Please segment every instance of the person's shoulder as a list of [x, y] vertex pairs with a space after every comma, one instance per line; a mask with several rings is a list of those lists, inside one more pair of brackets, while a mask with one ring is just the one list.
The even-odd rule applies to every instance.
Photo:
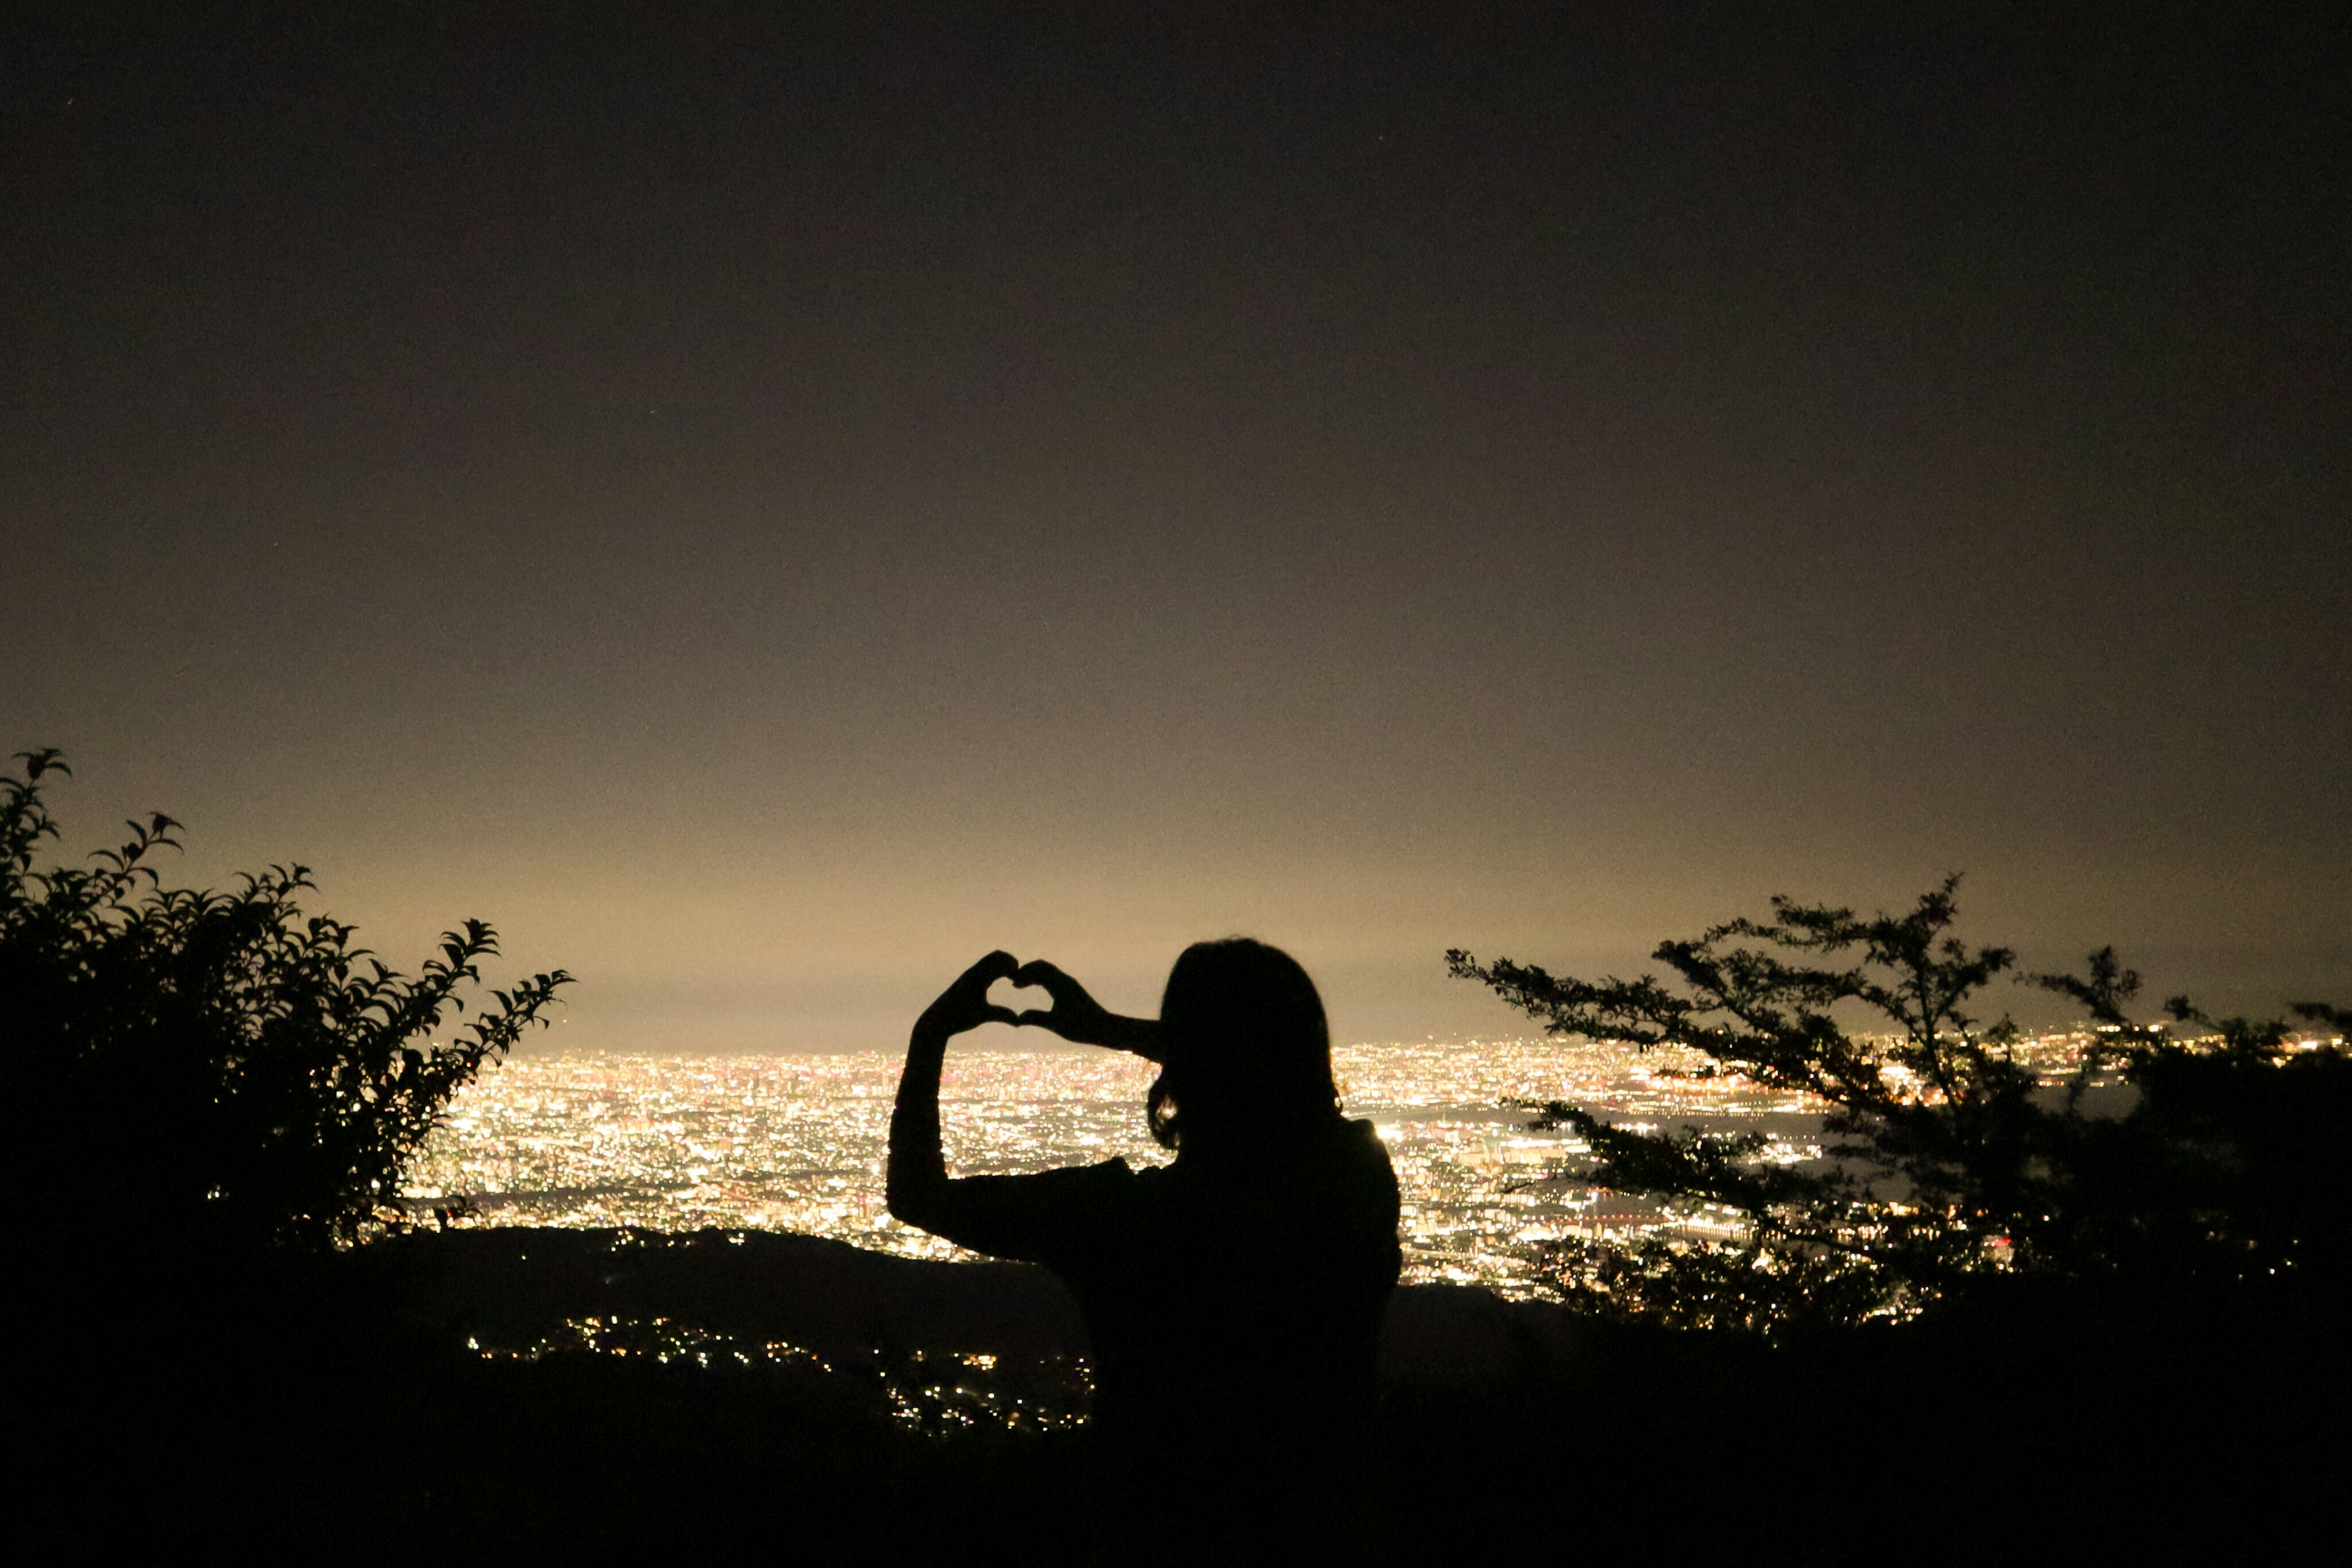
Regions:
[[1129, 1199], [1139, 1188], [1139, 1175], [1123, 1158], [1116, 1157], [1091, 1165], [1057, 1167], [1030, 1177], [1056, 1205], [1065, 1208], [1095, 1208], [1118, 1205]]
[[1137, 1179], [1137, 1174], [1123, 1157], [1115, 1157], [1091, 1165], [1057, 1167], [1038, 1174], [1059, 1184], [1075, 1188], [1086, 1187], [1115, 1188], [1132, 1184]]
[[1393, 1195], [1397, 1184], [1388, 1150], [1370, 1120], [1350, 1120], [1344, 1122], [1338, 1142], [1339, 1167], [1349, 1185], [1383, 1189]]
[[1077, 1256], [1088, 1255], [1100, 1247], [1119, 1245], [1119, 1238], [1135, 1227], [1139, 1215], [1150, 1205], [1144, 1175], [1130, 1167], [1123, 1158], [1115, 1157], [1092, 1165], [1066, 1167], [1054, 1173], [1060, 1181], [1052, 1196], [1053, 1207]]
[[1376, 1162], [1384, 1166], [1390, 1163], [1387, 1149], [1373, 1121], [1364, 1119], [1352, 1119], [1344, 1121], [1340, 1144], [1349, 1158], [1369, 1162]]

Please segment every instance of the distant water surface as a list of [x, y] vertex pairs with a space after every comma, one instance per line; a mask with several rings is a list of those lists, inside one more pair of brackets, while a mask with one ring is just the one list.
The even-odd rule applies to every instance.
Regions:
[[[901, 1058], [895, 1051], [759, 1057], [582, 1054], [518, 1058], [490, 1069], [461, 1096], [421, 1158], [407, 1195], [423, 1206], [462, 1194], [487, 1225], [788, 1229], [917, 1258], [969, 1256], [888, 1217], [882, 1198], [887, 1122]], [[1517, 1039], [1346, 1047], [1334, 1052], [1348, 1114], [1373, 1121], [1391, 1152], [1402, 1185], [1407, 1279], [1481, 1282], [1517, 1297], [1538, 1289], [1534, 1256], [1542, 1243], [1579, 1236], [1632, 1237], [1666, 1226], [1706, 1232], [1709, 1216], [1664, 1217], [1653, 1205], [1545, 1174], [1583, 1146], [1568, 1134], [1530, 1131], [1508, 1100], [1569, 1099], [1619, 1120], [1765, 1131], [1778, 1160], [1818, 1157], [1817, 1108], [1736, 1080], [1683, 1079], [1677, 1058], [1619, 1047]], [[1138, 1166], [1168, 1159], [1145, 1131], [1142, 1105], [1154, 1068], [1134, 1058], [1095, 1050], [950, 1051], [941, 1098], [950, 1169], [959, 1174], [1024, 1172], [1122, 1157]]]

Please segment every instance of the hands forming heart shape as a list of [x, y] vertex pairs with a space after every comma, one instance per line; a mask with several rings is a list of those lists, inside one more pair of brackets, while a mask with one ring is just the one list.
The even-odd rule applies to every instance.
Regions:
[[[1051, 963], [1040, 959], [1024, 963], [1000, 950], [980, 960], [954, 982], [924, 1014], [922, 1025], [951, 1036], [989, 1022], [1040, 1026], [1074, 1042], [1129, 1050], [1158, 1059], [1158, 1026], [1154, 1021], [1121, 1017], [1106, 1011], [1079, 984]], [[1017, 1010], [989, 999], [990, 988], [1007, 980], [1016, 988], [1043, 990], [1050, 1001], [1048, 1007]]]

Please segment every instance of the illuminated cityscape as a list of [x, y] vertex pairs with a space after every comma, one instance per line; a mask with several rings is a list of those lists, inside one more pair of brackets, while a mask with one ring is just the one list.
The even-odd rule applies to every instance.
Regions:
[[[953, 1258], [961, 1250], [890, 1219], [882, 1202], [886, 1134], [900, 1060], [895, 1052], [754, 1057], [580, 1055], [520, 1058], [493, 1068], [463, 1094], [419, 1162], [407, 1197], [423, 1208], [464, 1196], [474, 1210], [461, 1224], [764, 1229], [828, 1237], [908, 1257]], [[1538, 1294], [1537, 1247], [1557, 1238], [1629, 1239], [1665, 1229], [1723, 1234], [1708, 1215], [1665, 1215], [1653, 1204], [1549, 1174], [1583, 1147], [1570, 1132], [1533, 1131], [1514, 1100], [1567, 1100], [1619, 1121], [1765, 1132], [1766, 1157], [1792, 1163], [1819, 1157], [1820, 1106], [1736, 1079], [1682, 1077], [1693, 1062], [1621, 1046], [1516, 1040], [1344, 1047], [1334, 1053], [1348, 1113], [1375, 1121], [1400, 1177], [1406, 1280], [1481, 1283], [1514, 1298]], [[1103, 1051], [966, 1051], [950, 1054], [941, 1100], [950, 1169], [960, 1173], [1011, 1173], [1121, 1157], [1137, 1165], [1168, 1159], [1145, 1132], [1141, 1108], [1153, 1069], [1137, 1059]], [[2088, 1037], [2064, 1034], [2028, 1042], [2024, 1050], [2050, 1074], [2067, 1069]]]

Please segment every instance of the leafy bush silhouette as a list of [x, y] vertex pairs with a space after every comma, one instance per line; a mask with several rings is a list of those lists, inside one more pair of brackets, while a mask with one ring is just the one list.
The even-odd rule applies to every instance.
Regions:
[[[2167, 1023], [2136, 1023], [2123, 1010], [2140, 983], [2106, 948], [2092, 955], [2085, 974], [2015, 977], [2078, 999], [2095, 1023], [2091, 1049], [2055, 1084], [2026, 1059], [2013, 1022], [1980, 1023], [1970, 999], [2016, 964], [2011, 949], [1969, 946], [1948, 933], [1958, 918], [1955, 876], [1896, 917], [1774, 898], [1771, 921], [1736, 920], [1654, 952], [1680, 981], [1558, 978], [1539, 968], [1449, 952], [1451, 973], [1482, 982], [1558, 1035], [1698, 1052], [1701, 1076], [1727, 1073], [1826, 1101], [1823, 1163], [1807, 1170], [1766, 1162], [1763, 1135], [1625, 1129], [1566, 1101], [1541, 1104], [1537, 1127], [1575, 1129], [1591, 1152], [1584, 1180], [1679, 1205], [1720, 1205], [1739, 1213], [1743, 1235], [1729, 1243], [1659, 1239], [1567, 1249], [1556, 1256], [1559, 1284], [1570, 1300], [1618, 1320], [1766, 1331], [1907, 1317], [2021, 1279], [2121, 1287], [2151, 1298], [2342, 1303], [2352, 1278], [2352, 1184], [2340, 1152], [2352, 1122], [2352, 1061], [2340, 1039], [2306, 1043], [2286, 1020], [2211, 1019], [2176, 996]], [[1886, 1038], [1850, 1034], [1832, 1013], [1854, 1004], [1895, 1026]], [[2092, 1114], [2084, 1095], [2104, 1079], [2136, 1090], [2123, 1114]], [[2307, 1002], [2288, 1010], [2305, 1024], [2347, 1027], [2352, 1012]]]
[[[315, 887], [305, 867], [274, 867], [226, 893], [164, 888], [149, 862], [179, 825], [157, 813], [87, 868], [34, 868], [37, 847], [58, 833], [41, 795], [47, 776], [69, 771], [49, 749], [17, 754], [23, 774], [0, 775], [0, 1026], [17, 1092], [20, 1166], [43, 1191], [30, 1223], [48, 1242], [76, 1250], [121, 1245], [214, 1258], [346, 1247], [400, 1219], [399, 1175], [457, 1089], [542, 1016], [567, 973], [536, 973], [465, 1020], [466, 993], [498, 948], [490, 926], [468, 920], [412, 978], [390, 970], [352, 942], [353, 927], [301, 912], [296, 898]], [[461, 1022], [452, 1040], [430, 1038], [453, 1016]]]

